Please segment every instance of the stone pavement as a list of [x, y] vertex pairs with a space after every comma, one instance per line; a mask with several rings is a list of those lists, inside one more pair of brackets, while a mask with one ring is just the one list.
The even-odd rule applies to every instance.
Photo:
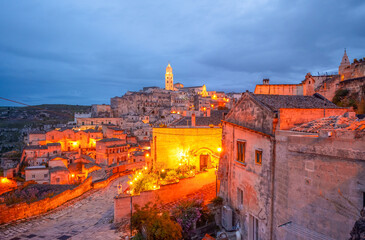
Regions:
[[114, 210], [114, 196], [117, 195], [117, 185], [120, 181], [124, 188], [127, 186], [128, 176], [124, 176], [115, 180], [105, 188], [96, 190], [94, 189], [48, 213], [29, 220], [17, 221], [14, 223], [0, 226], [0, 239], [4, 240], [39, 239], [56, 239], [60, 240], [73, 239], [120, 239], [123, 234], [115, 230], [112, 226]]

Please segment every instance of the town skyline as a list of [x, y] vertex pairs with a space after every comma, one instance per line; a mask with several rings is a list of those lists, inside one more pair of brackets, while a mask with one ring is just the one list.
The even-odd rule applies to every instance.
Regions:
[[[318, 2], [311, 1], [296, 3], [281, 1], [270, 4], [266, 1], [235, 3], [218, 2], [214, 4], [185, 2], [181, 4], [164, 3], [158, 2], [144, 4], [143, 10], [139, 4], [110, 2], [106, 3], [89, 2], [85, 4], [65, 1], [61, 3], [26, 3], [20, 6], [15, 3], [2, 4], [0, 12], [0, 33], [3, 37], [0, 41], [0, 57], [5, 60], [0, 63], [0, 96], [31, 105], [46, 104], [74, 104], [85, 105], [109, 103], [110, 97], [121, 96], [128, 91], [136, 91], [148, 86], [164, 86], [164, 70], [169, 61], [173, 67], [175, 82], [180, 82], [187, 86], [206, 85], [208, 90], [231, 92], [253, 91], [256, 84], [260, 83], [263, 78], [270, 78], [271, 83], [297, 83], [304, 80], [306, 73], [311, 72], [313, 75], [336, 72], [346, 47], [351, 63], [354, 58], [362, 58], [365, 54], [365, 48], [362, 44], [364, 37], [364, 18], [361, 13], [365, 6], [361, 1], [341, 2]], [[21, 106], [2, 100], [0, 106]]]

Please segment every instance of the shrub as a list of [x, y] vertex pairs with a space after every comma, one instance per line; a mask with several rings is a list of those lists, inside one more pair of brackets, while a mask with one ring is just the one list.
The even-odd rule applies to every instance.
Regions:
[[336, 104], [337, 106], [341, 101], [342, 99], [348, 95], [349, 91], [350, 90], [344, 89], [340, 89], [338, 90], [337, 90], [334, 97], [333, 96], [332, 102]]
[[168, 212], [160, 212], [155, 204], [151, 206], [151, 202], [148, 202], [142, 209], [139, 205], [135, 204], [134, 206], [136, 211], [132, 216], [132, 225], [133, 229], [137, 230], [137, 239], [143, 239], [144, 235], [146, 239], [163, 240], [177, 240], [182, 238], [181, 229], [180, 225], [170, 219]]
[[207, 220], [212, 218], [212, 217], [207, 207], [203, 205], [203, 199], [193, 199], [189, 200], [184, 200], [178, 203], [172, 210], [172, 215], [176, 221], [182, 227], [184, 239], [190, 239], [194, 232], [194, 225], [204, 225]]
[[141, 192], [149, 190], [153, 190], [156, 189], [158, 182], [158, 175], [153, 173], [144, 173], [140, 171], [139, 171], [131, 177], [131, 179], [133, 182], [133, 184], [129, 186], [133, 192], [133, 194], [138, 194]]

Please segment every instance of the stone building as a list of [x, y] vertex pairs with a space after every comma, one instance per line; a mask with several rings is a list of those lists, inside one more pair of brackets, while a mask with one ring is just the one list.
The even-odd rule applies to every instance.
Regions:
[[105, 165], [118, 164], [122, 162], [126, 162], [128, 158], [128, 152], [129, 146], [126, 142], [126, 139], [110, 138], [105, 138], [96, 142], [96, 163], [101, 165]]
[[110, 105], [103, 104], [99, 105], [97, 104], [93, 104], [91, 108], [91, 117], [94, 118], [107, 118], [111, 117], [111, 109]]
[[183, 165], [195, 166], [195, 169], [199, 171], [205, 168], [209, 168], [216, 167], [218, 163], [219, 154], [221, 147], [222, 130], [220, 124], [224, 116], [224, 112], [220, 111], [216, 111], [209, 117], [196, 117], [194, 114], [190, 117], [184, 117], [178, 120], [168, 127], [153, 128], [153, 137], [151, 156], [153, 160], [149, 167], [158, 168], [169, 168], [173, 169]]
[[286, 95], [300, 95], [309, 96], [318, 93], [331, 101], [335, 95], [337, 90], [350, 88], [350, 94], [355, 94], [360, 95], [358, 101], [360, 102], [363, 98], [365, 86], [365, 59], [360, 59], [350, 63], [349, 59], [345, 50], [343, 57], [338, 69], [338, 74], [328, 74], [313, 76], [309, 73], [306, 75], [305, 79], [299, 84], [270, 84], [268, 79], [264, 79], [262, 84], [257, 84], [254, 93], [259, 94]]
[[359, 120], [354, 115], [351, 117], [335, 116], [313, 121], [293, 129], [295, 131], [278, 131], [275, 136], [276, 142], [276, 159], [274, 173], [274, 215], [273, 230], [275, 239], [348, 239], [352, 227], [359, 216], [360, 209], [365, 208], [365, 120]]
[[246, 92], [234, 107], [227, 115], [222, 126], [222, 152], [219, 165], [219, 177], [221, 181], [220, 194], [224, 199], [225, 203], [233, 209], [234, 215], [234, 224], [240, 232], [244, 239], [271, 239], [274, 235], [274, 193], [275, 161], [278, 155], [276, 151], [276, 131], [281, 130], [288, 130], [303, 123], [327, 116], [340, 115], [348, 111], [348, 109], [340, 108], [319, 95], [309, 96], [299, 96], [263, 95]]
[[47, 183], [49, 183], [49, 178], [50, 180], [49, 173], [49, 169], [42, 165], [43, 166], [34, 166], [26, 167], [25, 170], [25, 179], [26, 181], [30, 181], [32, 180], [40, 184]]

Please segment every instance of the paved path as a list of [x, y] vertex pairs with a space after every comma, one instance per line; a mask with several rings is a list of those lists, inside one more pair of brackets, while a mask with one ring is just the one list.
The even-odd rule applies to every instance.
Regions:
[[5, 226], [0, 226], [0, 239], [18, 240], [23, 239], [57, 239], [61, 240], [72, 239], [120, 239], [121, 233], [112, 228], [112, 224], [114, 212], [114, 197], [117, 193], [117, 185], [120, 181], [125, 188], [127, 186], [128, 176], [124, 176], [115, 180], [106, 188], [98, 190], [91, 190], [83, 195], [78, 199], [73, 200], [60, 207], [48, 214], [26, 221], [21, 221]]

